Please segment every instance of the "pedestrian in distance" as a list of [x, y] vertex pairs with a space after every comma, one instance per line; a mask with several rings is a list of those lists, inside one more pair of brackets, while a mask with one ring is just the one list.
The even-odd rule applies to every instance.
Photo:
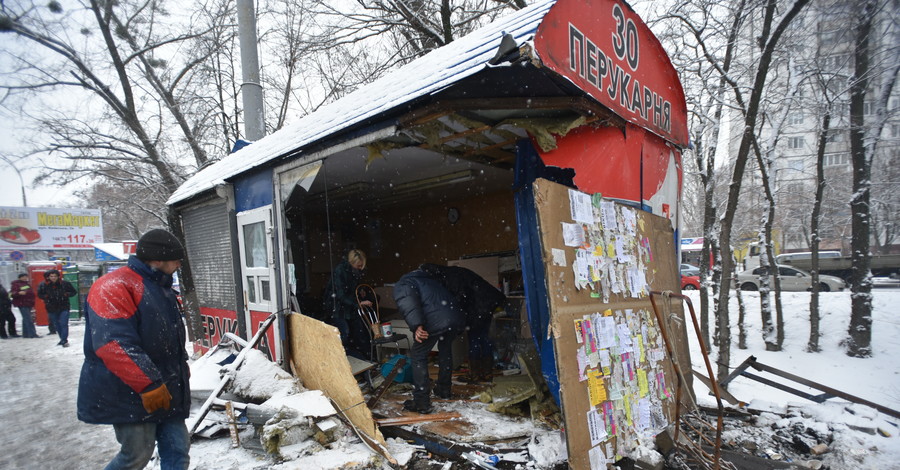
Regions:
[[77, 295], [77, 292], [70, 282], [61, 279], [59, 270], [51, 269], [44, 273], [45, 281], [38, 286], [38, 298], [43, 299], [49, 318], [49, 325], [55, 325], [55, 330], [59, 336], [59, 342], [56, 344], [68, 348], [68, 329], [70, 305], [69, 298]]
[[487, 382], [493, 380], [493, 346], [489, 337], [489, 333], [494, 314], [502, 312], [507, 300], [502, 292], [479, 275], [467, 268], [426, 263], [419, 267], [443, 284], [450, 292], [456, 296], [466, 316], [466, 330], [468, 334], [469, 374], [460, 379], [465, 382]]
[[188, 469], [190, 437], [185, 422], [190, 410], [189, 370], [183, 317], [173, 287], [173, 273], [180, 267], [185, 251], [177, 238], [166, 230], [155, 229], [147, 232], [138, 241], [135, 254], [130, 257], [126, 266], [101, 277], [91, 286], [86, 303], [84, 350], [85, 358], [78, 387], [77, 412], [79, 420], [93, 424], [112, 424], [121, 449], [105, 469], [143, 469], [153, 455], [154, 445], [158, 448], [161, 470]]
[[37, 338], [41, 337], [37, 333], [34, 321], [33, 310], [35, 303], [36, 296], [28, 280], [28, 274], [21, 272], [16, 280], [12, 282], [10, 292], [13, 306], [18, 307], [22, 320], [22, 336], [25, 338]]
[[18, 337], [15, 326], [16, 320], [11, 308], [12, 306], [10, 296], [4, 286], [0, 283], [0, 339], [4, 339]]
[[438, 376], [434, 389], [435, 395], [440, 398], [450, 398], [452, 381], [452, 341], [465, 328], [465, 315], [460, 309], [456, 298], [439, 282], [422, 270], [418, 269], [402, 276], [395, 285], [393, 294], [397, 306], [413, 334], [415, 339], [410, 350], [413, 385], [413, 398], [404, 402], [404, 409], [424, 414], [430, 413], [433, 409], [431, 405], [431, 394], [432, 384], [428, 370], [428, 354], [437, 343], [438, 349]]

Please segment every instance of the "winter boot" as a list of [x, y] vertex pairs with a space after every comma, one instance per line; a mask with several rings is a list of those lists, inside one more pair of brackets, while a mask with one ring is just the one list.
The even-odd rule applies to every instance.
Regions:
[[403, 404], [403, 408], [406, 410], [415, 412], [421, 414], [429, 414], [433, 412], [433, 408], [430, 404], [418, 403], [418, 404], [413, 400], [406, 400]]
[[479, 360], [479, 379], [483, 382], [492, 382], [493, 378], [493, 370], [494, 368], [493, 357], [489, 356], [483, 358]]

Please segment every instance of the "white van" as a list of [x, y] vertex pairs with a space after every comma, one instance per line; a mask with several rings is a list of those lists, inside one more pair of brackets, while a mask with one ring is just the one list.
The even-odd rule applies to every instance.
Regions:
[[[787, 253], [776, 256], [776, 264], [789, 264], [795, 260], [806, 260], [811, 259], [812, 252], [795, 252], [793, 253]], [[818, 251], [818, 259], [833, 258], [839, 258], [843, 256], [840, 251]]]

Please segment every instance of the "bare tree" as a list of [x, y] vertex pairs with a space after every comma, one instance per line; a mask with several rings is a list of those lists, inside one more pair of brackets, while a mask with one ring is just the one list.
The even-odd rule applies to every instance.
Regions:
[[[847, 354], [856, 357], [871, 357], [872, 300], [871, 261], [870, 247], [871, 221], [872, 163], [886, 120], [887, 106], [900, 69], [900, 52], [896, 46], [884, 49], [876, 48], [875, 41], [887, 37], [893, 40], [900, 36], [895, 23], [888, 22], [886, 35], [875, 22], [876, 14], [880, 8], [894, 8], [892, 1], [866, 0], [860, 7], [854, 8], [854, 70], [850, 88], [850, 143], [853, 168], [853, 195], [850, 202], [852, 232], [851, 249], [852, 269], [850, 282], [851, 292], [851, 317], [848, 329]], [[869, 105], [875, 108], [870, 114], [866, 110], [869, 93], [876, 95]], [[866, 123], [866, 114], [873, 115], [872, 122]], [[870, 86], [877, 87], [870, 93]]]
[[709, 327], [709, 288], [715, 300], [721, 282], [720, 277], [717, 229], [718, 216], [717, 191], [719, 184], [716, 160], [724, 115], [727, 107], [726, 92], [739, 34], [745, 17], [746, 2], [742, 0], [728, 5], [713, 1], [686, 0], [671, 6], [651, 24], [661, 23], [668, 26], [660, 34], [660, 39], [670, 45], [670, 56], [677, 69], [681, 71], [690, 114], [694, 162], [702, 206], [695, 208], [703, 215], [700, 223], [704, 239], [699, 266], [703, 287], [700, 293], [701, 332], [706, 344], [711, 346]]
[[[730, 278], [734, 270], [732, 258], [725, 253], [731, 254], [732, 229], [742, 182], [755, 132], [761, 101], [775, 49], [784, 33], [809, 0], [797, 0], [776, 24], [774, 16], [777, 9], [777, 1], [767, 0], [764, 11], [761, 32], [758, 39], [761, 51], [759, 56], [749, 99], [744, 106], [743, 95], [737, 85], [733, 86], [736, 101], [741, 104], [741, 108], [746, 110], [743, 114], [743, 130], [739, 148], [735, 158], [728, 199], [721, 222], [720, 240], [722, 253], [722, 278]], [[723, 283], [719, 296], [719, 302], [717, 316], [722, 337], [719, 346], [719, 376], [727, 375], [728, 365], [730, 360], [728, 314], [727, 304], [730, 291], [730, 283]]]
[[807, 352], [820, 352], [819, 342], [820, 332], [819, 293], [820, 289], [818, 267], [819, 258], [818, 254], [820, 241], [819, 230], [819, 219], [826, 182], [824, 174], [824, 161], [825, 149], [830, 126], [831, 115], [830, 107], [826, 107], [822, 119], [816, 153], [816, 190], [814, 204], [810, 222], [811, 241], [812, 291], [810, 301], [810, 334], [807, 347]]
[[[221, 28], [225, 10], [174, 21], [164, 2], [151, 0], [123, 1], [88, 0], [67, 12], [56, 0], [44, 5], [26, 2], [0, 5], [0, 30], [7, 38], [0, 50], [15, 67], [0, 74], [0, 88], [6, 91], [4, 106], [15, 106], [23, 100], [50, 99], [59, 101], [52, 106], [23, 107], [22, 114], [37, 124], [44, 139], [34, 143], [31, 153], [41, 157], [42, 167], [37, 183], [62, 184], [85, 180], [128, 188], [138, 194], [151, 213], [165, 214], [165, 201], [184, 179], [209, 161], [207, 138], [208, 127], [215, 127], [216, 106], [206, 98], [208, 82], [200, 77], [201, 68], [217, 50], [206, 38]], [[108, 214], [124, 213], [113, 207], [99, 206]]]
[[434, 49], [447, 44], [511, 10], [525, 8], [526, 0], [444, 0], [436, 1], [414, 0], [357, 0], [352, 4], [355, 8], [338, 7], [332, 2], [321, 0], [310, 0], [309, 7], [324, 28], [317, 42], [324, 48], [328, 48], [357, 43], [365, 39], [377, 36], [390, 38], [388, 49], [392, 52], [394, 64], [403, 63], [425, 54]]

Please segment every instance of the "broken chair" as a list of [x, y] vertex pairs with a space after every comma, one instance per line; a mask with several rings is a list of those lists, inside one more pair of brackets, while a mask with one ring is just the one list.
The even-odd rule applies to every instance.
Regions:
[[[382, 330], [382, 326], [377, 296], [374, 289], [369, 285], [365, 284], [361, 284], [356, 288], [356, 293], [359, 315], [369, 335], [371, 347], [370, 357], [377, 362], [381, 362], [379, 346], [393, 344], [397, 350], [397, 354], [401, 354], [400, 342], [405, 340], [407, 350], [411, 347], [408, 336], [404, 334], [391, 331], [386, 332]], [[365, 300], [371, 301], [371, 305], [362, 305]]]

